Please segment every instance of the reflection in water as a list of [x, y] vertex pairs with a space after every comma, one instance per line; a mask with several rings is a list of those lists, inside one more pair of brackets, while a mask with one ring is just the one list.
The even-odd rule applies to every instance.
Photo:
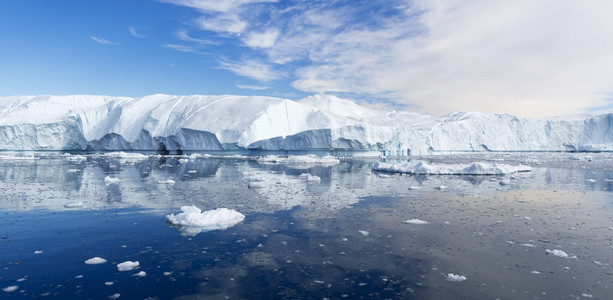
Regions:
[[[17, 285], [17, 292], [2, 294], [3, 298], [49, 295], [59, 298], [105, 298], [119, 292], [122, 298], [157, 298], [308, 299], [389, 299], [518, 298], [551, 299], [585, 297], [606, 298], [610, 284], [611, 215], [612, 161], [610, 154], [591, 154], [590, 161], [576, 154], [463, 156], [430, 158], [435, 162], [504, 161], [533, 165], [533, 172], [504, 176], [409, 176], [398, 174], [377, 175], [370, 170], [375, 160], [349, 159], [334, 165], [301, 165], [260, 163], [248, 158], [157, 156], [132, 161], [101, 155], [89, 155], [77, 158], [48, 153], [29, 160], [0, 160], [0, 201], [2, 238], [0, 288]], [[226, 207], [245, 214], [245, 222], [223, 230], [202, 231], [198, 228], [172, 228], [164, 217], [184, 205], [194, 205], [204, 210]], [[146, 277], [116, 271], [116, 264], [126, 260], [139, 261]], [[558, 249], [578, 258], [568, 259], [546, 255], [545, 249]], [[82, 262], [97, 255], [110, 261], [93, 267]], [[466, 282], [452, 282], [444, 279], [450, 273], [467, 276]], [[428, 221], [425, 225], [401, 223], [412, 218]], [[117, 184], [103, 184], [106, 176], [120, 179]], [[65, 208], [66, 204], [83, 202], [83, 207]], [[157, 184], [172, 178], [174, 185]], [[439, 185], [449, 186], [445, 191], [434, 190]], [[418, 190], [408, 190], [412, 186], [423, 187]]]

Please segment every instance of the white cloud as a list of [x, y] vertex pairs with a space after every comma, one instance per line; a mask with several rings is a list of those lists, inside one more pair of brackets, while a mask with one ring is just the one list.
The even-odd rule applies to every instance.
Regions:
[[90, 39], [95, 42], [104, 45], [119, 45], [119, 43], [113, 42], [101, 37], [91, 36], [90, 35]]
[[189, 35], [185, 29], [181, 29], [176, 32], [176, 38], [183, 41], [187, 42], [191, 42], [200, 44], [204, 44], [215, 45], [220, 43], [212, 41], [211, 40], [201, 39], [195, 38]]
[[273, 47], [280, 33], [278, 29], [274, 28], [272, 29], [268, 29], [262, 32], [253, 32], [249, 33], [243, 41], [248, 47], [255, 48], [269, 48]]
[[192, 53], [200, 53], [198, 50], [190, 46], [181, 45], [173, 44], [164, 44], [163, 47], [166, 48], [173, 49], [181, 52]]
[[358, 5], [321, 1], [297, 2], [289, 7], [266, 6], [267, 9], [252, 10], [249, 4], [260, 1], [226, 1], [166, 0], [170, 2], [198, 9], [204, 13], [198, 23], [201, 29], [214, 31], [230, 39], [240, 39], [246, 53], [262, 59], [256, 62], [222, 62], [222, 67], [243, 76], [265, 81], [282, 78], [273, 70], [282, 66], [289, 74], [292, 86], [305, 92], [345, 92], [385, 99], [408, 105], [410, 109], [424, 113], [439, 114], [455, 111], [476, 111], [505, 112], [528, 116], [545, 116], [574, 113], [606, 105], [613, 91], [613, 41], [610, 37], [613, 20], [608, 12], [613, 11], [613, 2], [606, 0], [577, 1], [569, 0], [518, 1], [462, 0], [407, 0], [362, 2]]
[[131, 35], [138, 38], [146, 38], [146, 36], [138, 33], [134, 28], [130, 26], [129, 28], [128, 28]]
[[229, 70], [239, 75], [255, 79], [259, 81], [269, 81], [277, 79], [281, 77], [279, 73], [272, 69], [270, 65], [262, 63], [258, 61], [252, 60], [243, 60], [238, 62], [234, 61], [221, 61], [221, 68]]

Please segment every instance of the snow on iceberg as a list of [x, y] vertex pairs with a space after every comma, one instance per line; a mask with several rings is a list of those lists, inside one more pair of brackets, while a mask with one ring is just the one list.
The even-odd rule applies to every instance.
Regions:
[[412, 163], [390, 163], [378, 162], [373, 166], [373, 170], [378, 171], [397, 173], [403, 173], [417, 175], [503, 175], [518, 172], [527, 172], [532, 170], [531, 167], [522, 165], [516, 166], [503, 164], [479, 162], [468, 164], [429, 164], [424, 162]]
[[176, 215], [172, 214], [165, 216], [170, 224], [178, 226], [184, 235], [195, 235], [203, 231], [209, 231], [222, 229], [226, 229], [240, 223], [244, 220], [245, 216], [237, 211], [226, 208], [220, 208], [203, 212], [202, 210], [195, 206], [182, 206], [181, 209], [183, 212]]
[[[608, 151], [613, 149], [613, 136], [608, 129], [613, 121], [613, 113], [586, 116], [579, 118], [531, 119], [502, 114], [460, 112], [442, 116], [430, 116], [407, 112], [373, 110], [344, 99], [329, 95], [312, 96], [296, 101], [278, 98], [254, 96], [209, 96], [201, 95], [181, 96], [156, 94], [138, 98], [82, 95], [58, 96], [20, 96], [0, 97], [0, 150], [96, 150], [119, 151], [155, 150], [228, 150], [243, 149], [266, 150], [329, 150], [334, 149], [375, 151], [384, 155], [425, 155], [453, 151]], [[111, 156], [127, 162], [133, 162], [147, 158], [120, 151]]]

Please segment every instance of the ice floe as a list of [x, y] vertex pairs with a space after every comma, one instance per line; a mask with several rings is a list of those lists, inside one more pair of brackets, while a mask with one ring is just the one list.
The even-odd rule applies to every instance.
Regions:
[[401, 222], [401, 223], [408, 224], [413, 224], [420, 225], [429, 224], [429, 222], [423, 220], [417, 219], [409, 219], [411, 220], [406, 220]]
[[96, 257], [88, 259], [85, 262], [85, 264], [88, 264], [93, 265], [106, 263], [107, 261], [106, 259], [99, 257]]
[[532, 170], [531, 167], [522, 165], [516, 166], [503, 164], [480, 162], [476, 162], [469, 164], [429, 164], [425, 162], [411, 163], [390, 163], [378, 162], [373, 166], [373, 170], [394, 173], [403, 173], [415, 175], [503, 175], [518, 172], [527, 172]]
[[569, 258], [568, 254], [561, 250], [555, 249], [553, 250], [547, 249], [545, 250], [546, 254], [551, 255], [562, 258]]
[[448, 281], [457, 282], [461, 282], [466, 280], [467, 278], [466, 276], [453, 274], [454, 273], [449, 273], [445, 275], [446, 280]]
[[134, 261], [127, 261], [117, 264], [117, 269], [120, 271], [129, 271], [139, 267], [140, 265], [138, 261], [132, 262]]
[[79, 208], [84, 206], [84, 203], [81, 201], [77, 202], [74, 202], [65, 204], [64, 207], [67, 208]]
[[360, 234], [362, 234], [364, 236], [368, 236], [370, 233], [368, 231], [364, 230], [358, 230]]
[[2, 289], [5, 292], [12, 292], [16, 291], [19, 287], [16, 285], [12, 285], [14, 286], [8, 286]]
[[166, 179], [168, 180], [161, 180], [157, 181], [158, 184], [173, 185], [175, 184], [175, 181], [171, 179]]
[[141, 271], [137, 273], [132, 275], [133, 276], [139, 277], [143, 277], [147, 276], [147, 273], [143, 271]]
[[202, 210], [195, 206], [182, 206], [181, 209], [184, 212], [177, 214], [171, 214], [166, 216], [167, 220], [173, 225], [181, 226], [182, 232], [188, 235], [194, 235], [200, 232], [222, 229], [226, 229], [235, 225], [243, 221], [245, 216], [237, 211], [226, 208], [220, 208], [203, 212]]
[[120, 296], [120, 294], [118, 293], [116, 293], [107, 297], [110, 299], [118, 299]]
[[105, 185], [116, 184], [120, 182], [120, 179], [118, 178], [113, 178], [109, 176], [106, 176], [104, 180]]

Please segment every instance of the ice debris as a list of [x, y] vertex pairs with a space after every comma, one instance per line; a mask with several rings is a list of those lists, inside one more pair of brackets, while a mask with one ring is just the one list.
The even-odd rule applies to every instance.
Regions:
[[68, 203], [63, 206], [66, 208], [79, 208], [84, 206], [84, 203], [81, 201], [78, 202]]
[[17, 284], [12, 286], [8, 286], [2, 289], [5, 292], [13, 292], [17, 290], [18, 288]]
[[127, 261], [117, 264], [117, 269], [120, 271], [129, 271], [139, 267], [140, 265], [138, 261], [133, 262], [131, 261]]
[[[177, 214], [171, 214], [166, 216], [167, 220], [174, 225], [182, 226], [191, 233], [196, 233], [203, 231], [208, 231], [222, 229], [226, 229], [235, 225], [243, 221], [245, 216], [237, 211], [226, 208], [220, 208], [203, 212], [202, 210], [195, 206], [182, 206], [181, 209], [184, 212]], [[194, 229], [196, 230], [189, 231], [190, 229]]]
[[527, 172], [532, 170], [531, 167], [522, 165], [514, 166], [503, 164], [479, 162], [475, 162], [470, 164], [429, 164], [425, 162], [411, 163], [390, 163], [378, 162], [373, 166], [373, 170], [396, 173], [403, 173], [415, 175], [503, 175], [518, 172]]
[[120, 182], [120, 179], [118, 178], [113, 178], [109, 176], [106, 176], [104, 180], [105, 185], [116, 184]]
[[85, 262], [85, 264], [88, 264], [93, 265], [106, 263], [107, 261], [106, 259], [99, 257], [96, 257], [88, 259]]
[[420, 225], [429, 224], [429, 222], [423, 220], [415, 219], [409, 219], [411, 220], [406, 220], [401, 222], [401, 223], [408, 224], [413, 224]]
[[454, 273], [448, 273], [445, 277], [447, 281], [457, 282], [461, 282], [466, 280], [467, 278], [466, 276], [453, 274]]
[[569, 257], [568, 254], [561, 250], [555, 249], [553, 250], [547, 249], [545, 250], [546, 254], [551, 255], [562, 258], [567, 258]]

